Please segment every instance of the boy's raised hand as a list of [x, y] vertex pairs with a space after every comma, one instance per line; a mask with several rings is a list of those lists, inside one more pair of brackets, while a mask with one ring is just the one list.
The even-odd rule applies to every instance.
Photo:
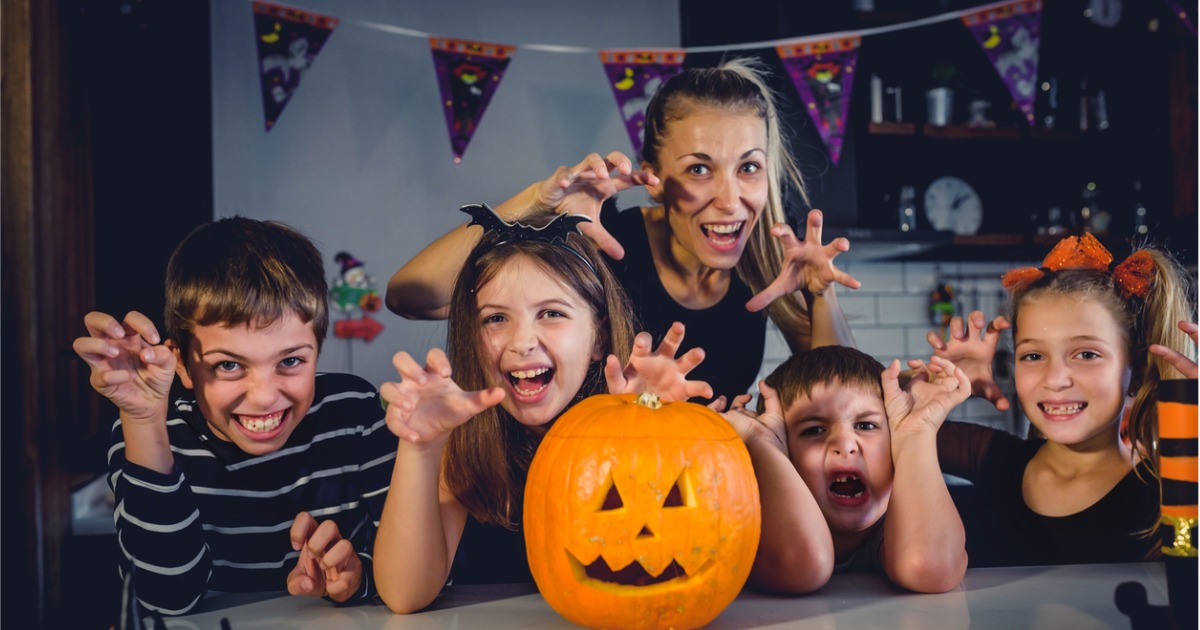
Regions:
[[402, 440], [414, 443], [428, 443], [446, 435], [455, 427], [464, 423], [482, 411], [498, 404], [504, 399], [505, 393], [499, 386], [480, 391], [464, 392], [451, 378], [451, 365], [442, 349], [434, 348], [428, 352], [425, 366], [420, 365], [408, 352], [399, 352], [394, 356], [393, 363], [401, 378], [399, 383], [384, 383], [380, 389], [381, 398], [387, 403], [386, 420], [389, 429]]
[[76, 338], [72, 348], [91, 368], [90, 384], [99, 393], [112, 401], [122, 412], [124, 421], [165, 421], [168, 394], [175, 374], [176, 360], [173, 352], [164, 345], [156, 328], [149, 318], [138, 312], [130, 311], [122, 323], [106, 313], [89, 312], [83, 320], [90, 336]]
[[723, 397], [709, 406], [720, 412], [722, 416], [735, 430], [743, 441], [761, 440], [787, 455], [786, 431], [783, 413], [778, 397], [778, 393], [764, 381], [760, 381], [759, 388], [763, 403], [763, 413], [757, 413], [745, 407], [753, 397], [749, 394], [743, 394], [735, 397], [729, 410], [722, 412], [714, 405], [723, 404]]
[[[933, 349], [935, 356], [945, 358], [959, 367], [968, 375], [974, 394], [993, 403], [998, 411], [1004, 411], [1010, 409], [1010, 402], [996, 383], [993, 374], [992, 364], [1001, 331], [1010, 328], [1010, 324], [1004, 316], [998, 316], [986, 323], [984, 312], [976, 310], [970, 313], [966, 321], [957, 315], [950, 322], [948, 340], [943, 340], [934, 330], [927, 333], [927, 340]], [[925, 365], [921, 360], [909, 361], [909, 366], [918, 370]]]
[[300, 512], [296, 517], [289, 533], [293, 549], [301, 552], [296, 565], [287, 578], [287, 589], [290, 594], [323, 597], [327, 595], [336, 602], [343, 602], [356, 593], [361, 585], [363, 569], [361, 562], [351, 542], [343, 538], [335, 522], [330, 520], [319, 523], [307, 512]]
[[752, 297], [746, 305], [747, 309], [754, 312], [761, 311], [779, 297], [802, 290], [814, 295], [821, 295], [836, 282], [853, 289], [859, 288], [862, 284], [847, 273], [837, 268], [833, 261], [839, 254], [848, 250], [851, 244], [844, 238], [836, 238], [827, 245], [822, 245], [823, 215], [819, 210], [813, 210], [808, 213], [805, 240], [797, 239], [791, 227], [783, 222], [771, 227], [771, 234], [780, 240], [784, 253], [784, 261], [779, 275], [761, 292]]
[[616, 355], [608, 355], [605, 366], [605, 377], [609, 392], [615, 394], [628, 393], [639, 394], [647, 392], [655, 395], [665, 402], [686, 400], [697, 396], [707, 398], [712, 397], [712, 390], [709, 384], [703, 381], [686, 380], [686, 375], [704, 360], [704, 351], [699, 348], [693, 348], [679, 357], [675, 356], [684, 337], [684, 324], [675, 321], [656, 350], [651, 351], [652, 337], [643, 331], [636, 336], [628, 364], [623, 369]]
[[965, 372], [946, 359], [934, 356], [921, 372], [910, 379], [906, 388], [902, 389], [899, 384], [900, 364], [896, 359], [883, 371], [882, 378], [885, 407], [894, 446], [897, 442], [897, 436], [909, 435], [929, 431], [936, 433], [951, 410], [969, 397], [971, 392], [971, 384]]

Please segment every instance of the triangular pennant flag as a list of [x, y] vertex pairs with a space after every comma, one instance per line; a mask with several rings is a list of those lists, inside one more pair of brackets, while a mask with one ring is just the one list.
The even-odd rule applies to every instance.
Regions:
[[779, 45], [776, 50], [827, 148], [832, 161], [836, 165], [839, 160], [844, 138], [845, 126], [852, 88], [854, 71], [861, 37], [841, 37], [828, 40]]
[[600, 57], [617, 102], [619, 112], [624, 122], [636, 155], [641, 156], [646, 107], [660, 85], [680, 71], [685, 55], [684, 50], [601, 50]]
[[339, 22], [338, 18], [271, 4], [255, 0], [253, 6], [261, 88], [263, 101], [266, 131], [270, 131], [286, 105], [299, 85], [302, 73], [310, 67], [326, 41]]
[[1034, 120], [1034, 103], [1036, 92], [1040, 39], [1042, 0], [1020, 0], [1016, 2], [963, 15], [961, 20], [977, 41], [997, 71], [1012, 95], [1015, 102], [1032, 127]]
[[430, 43], [455, 162], [460, 163], [467, 146], [476, 130], [485, 110], [500, 82], [516, 46], [438, 37], [429, 37]]

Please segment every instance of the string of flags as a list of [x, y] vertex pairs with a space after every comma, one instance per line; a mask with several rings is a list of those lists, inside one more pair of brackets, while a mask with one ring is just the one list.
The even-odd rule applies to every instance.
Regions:
[[[974, 8], [872, 29], [719, 47], [724, 50], [774, 47], [835, 165], [840, 158], [857, 57], [863, 37], [958, 19], [977, 41], [1029, 123], [1033, 125], [1039, 49], [1042, 0], [1008, 0]], [[681, 70], [687, 52], [713, 48], [620, 50], [599, 50], [539, 45], [513, 45], [436, 36], [399, 27], [352, 20], [346, 22], [408, 36], [428, 38], [455, 164], [460, 162], [517, 49], [521, 48], [570, 53], [598, 54], [635, 153], [640, 155], [645, 106], [660, 85]], [[266, 131], [272, 129], [331, 34], [343, 19], [256, 0], [252, 1]]]

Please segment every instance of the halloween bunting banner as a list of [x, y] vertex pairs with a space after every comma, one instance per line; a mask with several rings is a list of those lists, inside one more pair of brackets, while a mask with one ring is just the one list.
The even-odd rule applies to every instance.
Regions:
[[1040, 38], [1042, 0], [1024, 0], [963, 15], [961, 21], [979, 44], [995, 68], [1030, 125], [1034, 123], [1034, 102], [1036, 93]]
[[680, 71], [685, 55], [684, 50], [656, 50], [646, 51], [624, 50], [601, 50], [600, 57], [610, 86], [616, 99], [619, 112], [636, 154], [641, 156], [646, 106], [661, 84]]
[[309, 69], [329, 36], [340, 22], [337, 18], [257, 1], [253, 5], [260, 79], [266, 131], [270, 131], [299, 85], [302, 74]]
[[498, 87], [512, 55], [516, 50], [516, 46], [430, 36], [430, 42], [447, 126], [456, 164], [460, 163], [467, 146], [475, 132], [487, 106]]
[[[721, 47], [726, 52], [774, 47], [826, 147], [832, 163], [839, 164], [845, 140], [847, 117], [859, 49], [864, 37], [941, 22], [960, 21], [978, 42], [1027, 120], [1033, 123], [1039, 54], [1042, 0], [1013, 0], [943, 14], [911, 22], [854, 31], [767, 42], [754, 42]], [[389, 33], [428, 39], [455, 164], [459, 164], [518, 46], [438, 36], [393, 25], [339, 18], [255, 0], [252, 1], [266, 131], [271, 130], [333, 30], [342, 22]], [[659, 87], [681, 69], [688, 52], [709, 52], [711, 47], [684, 49], [596, 49], [542, 44], [522, 44], [518, 47], [537, 52], [599, 55], [601, 64], [636, 156], [642, 156], [645, 108]]]
[[846, 120], [854, 76], [854, 69], [861, 40], [858, 36], [777, 46], [776, 50], [828, 150], [832, 162], [836, 165], [839, 161], [844, 138]]

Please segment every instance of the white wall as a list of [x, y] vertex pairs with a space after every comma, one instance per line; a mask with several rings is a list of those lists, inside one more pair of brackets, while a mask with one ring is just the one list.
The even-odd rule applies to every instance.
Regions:
[[[346, 249], [363, 262], [382, 296], [391, 273], [437, 236], [461, 222], [460, 204], [484, 201], [496, 204], [562, 164], [575, 163], [590, 151], [632, 150], [596, 52], [572, 54], [517, 50], [460, 165], [454, 166], [427, 40], [368, 29], [352, 21], [381, 23], [438, 35], [511, 44], [554, 44], [590, 48], [678, 47], [680, 39], [677, 0], [610, 0], [592, 3], [534, 0], [517, 3], [476, 0], [307, 0], [287, 5], [342, 19], [269, 134], [264, 129], [251, 5], [248, 0], [217, 0], [212, 3], [214, 216], [236, 215], [285, 221], [312, 237], [324, 253], [331, 282], [339, 270], [332, 256]], [[374, 315], [386, 329], [370, 344], [328, 337], [318, 368], [325, 371], [354, 371], [377, 385], [396, 378], [390, 358], [399, 349], [422, 355], [431, 347], [444, 345], [444, 324], [405, 321], [385, 310]], [[639, 203], [641, 197], [627, 193], [622, 202]]]

